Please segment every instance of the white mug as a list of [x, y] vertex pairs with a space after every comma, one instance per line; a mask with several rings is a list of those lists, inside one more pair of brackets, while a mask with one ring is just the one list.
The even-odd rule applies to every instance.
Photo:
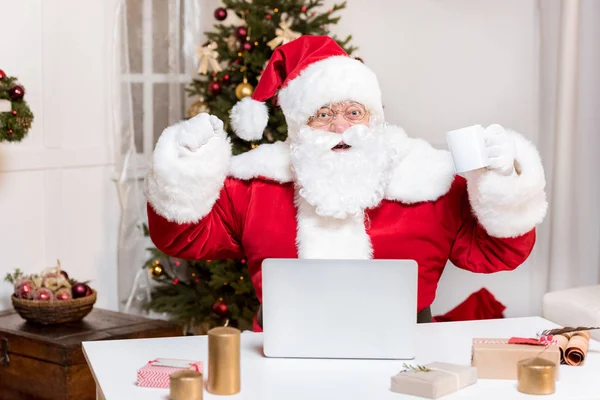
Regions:
[[454, 161], [455, 169], [458, 174], [489, 166], [489, 161], [485, 145], [484, 133], [484, 129], [480, 124], [447, 132], [446, 137], [449, 149], [452, 155]]

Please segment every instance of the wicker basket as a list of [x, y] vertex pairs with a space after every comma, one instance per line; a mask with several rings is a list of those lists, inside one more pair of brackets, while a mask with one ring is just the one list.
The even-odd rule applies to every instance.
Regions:
[[67, 300], [55, 300], [49, 301], [21, 299], [11, 296], [13, 306], [19, 315], [24, 319], [30, 322], [47, 325], [78, 321], [82, 319], [92, 310], [97, 298], [97, 293], [93, 289], [91, 295], [79, 298]]

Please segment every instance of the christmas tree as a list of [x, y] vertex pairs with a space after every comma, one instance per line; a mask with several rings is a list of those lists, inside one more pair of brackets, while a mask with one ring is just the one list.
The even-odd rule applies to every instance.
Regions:
[[[261, 143], [269, 143], [286, 140], [287, 128], [284, 116], [275, 99], [270, 104], [269, 122], [260, 141], [246, 142], [234, 135], [229, 122], [229, 115], [236, 102], [251, 95], [274, 49], [303, 35], [329, 35], [328, 27], [339, 22], [338, 12], [346, 7], [346, 2], [335, 4], [331, 9], [324, 9], [323, 0], [223, 0], [223, 6], [213, 11], [216, 21], [225, 21], [230, 13], [234, 13], [240, 22], [236, 24], [216, 23], [212, 32], [206, 32], [207, 42], [197, 48], [199, 62], [198, 77], [191, 82], [187, 89], [189, 95], [197, 99], [188, 110], [188, 118], [204, 112], [214, 115], [223, 121], [233, 147], [233, 154], [239, 154], [256, 147]], [[151, 248], [152, 257], [145, 264], [154, 279], [160, 283], [153, 290], [149, 309], [162, 313], [166, 312], [175, 320], [195, 329], [200, 334], [217, 325], [235, 326], [242, 330], [252, 329], [252, 320], [259, 306], [244, 260], [184, 261], [168, 257], [155, 248]], [[350, 55], [357, 49], [350, 44], [352, 36], [348, 36], [342, 40], [331, 36]]]

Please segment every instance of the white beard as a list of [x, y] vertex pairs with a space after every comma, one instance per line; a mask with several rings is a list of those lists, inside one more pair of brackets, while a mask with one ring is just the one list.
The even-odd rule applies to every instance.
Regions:
[[[360, 215], [365, 209], [377, 206], [383, 198], [386, 185], [388, 181], [393, 154], [384, 134], [376, 128], [371, 128], [364, 125], [355, 125], [341, 134], [312, 129], [307, 126], [302, 127], [291, 139], [291, 157], [299, 195], [316, 208], [316, 213], [321, 216], [326, 216], [344, 219], [349, 215]], [[330, 150], [341, 141], [351, 146], [350, 150], [339, 152]]]

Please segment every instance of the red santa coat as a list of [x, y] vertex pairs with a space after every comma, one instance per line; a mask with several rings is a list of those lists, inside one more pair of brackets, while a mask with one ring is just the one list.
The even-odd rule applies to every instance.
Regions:
[[[148, 178], [148, 216], [151, 237], [156, 246], [168, 255], [185, 259], [211, 259], [247, 257], [249, 272], [259, 300], [262, 300], [261, 262], [266, 258], [339, 258], [414, 259], [419, 265], [418, 292], [418, 312], [434, 301], [438, 281], [448, 261], [461, 268], [479, 273], [488, 273], [516, 268], [527, 259], [535, 243], [535, 226], [544, 217], [546, 210], [543, 172], [536, 149], [516, 132], [518, 176], [503, 176], [490, 172], [480, 172], [470, 176], [468, 181], [456, 175], [448, 152], [434, 149], [423, 141], [409, 138], [399, 129], [392, 128], [394, 146], [399, 150], [385, 198], [377, 207], [365, 211], [365, 215], [341, 220], [316, 215], [313, 208], [296, 195], [289, 160], [289, 148], [286, 142], [266, 145], [232, 159], [228, 158], [229, 144], [225, 137], [208, 144], [213, 149], [203, 148], [204, 156], [195, 153], [182, 168], [182, 159], [169, 157], [165, 148], [175, 145], [168, 137], [156, 146], [154, 168]], [[216, 159], [225, 154], [226, 167], [216, 171]]]

